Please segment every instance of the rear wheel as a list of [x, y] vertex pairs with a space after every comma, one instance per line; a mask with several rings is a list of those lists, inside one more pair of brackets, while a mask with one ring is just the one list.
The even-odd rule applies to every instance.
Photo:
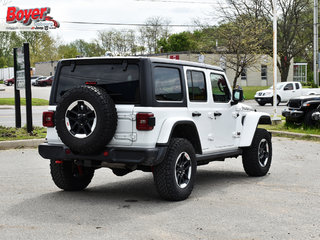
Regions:
[[12, 82], [8, 82], [8, 86], [12, 86]]
[[94, 174], [94, 169], [92, 168], [87, 167], [79, 166], [75, 164], [71, 161], [66, 161], [62, 162], [62, 161], [51, 160], [50, 164], [51, 174], [53, 180], [57, 187], [64, 190], [69, 191], [77, 191], [85, 189], [88, 186], [92, 179]]
[[267, 103], [263, 102], [259, 102], [257, 103], [261, 106], [263, 106]]
[[161, 197], [167, 200], [178, 201], [188, 198], [192, 191], [194, 186], [197, 164], [196, 165], [195, 153], [194, 149], [192, 145], [188, 140], [180, 138], [173, 138], [170, 143], [165, 159], [158, 165], [154, 167], [153, 174], [156, 187]]
[[269, 133], [265, 129], [261, 129], [257, 128], [252, 142], [251, 146], [243, 149], [243, 153], [242, 160], [244, 169], [246, 173], [250, 176], [263, 176], [267, 174], [271, 165], [272, 155], [272, 148], [271, 137]]

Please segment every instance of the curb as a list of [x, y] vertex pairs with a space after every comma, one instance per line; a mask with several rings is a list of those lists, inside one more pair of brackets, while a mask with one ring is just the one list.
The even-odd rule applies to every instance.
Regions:
[[288, 132], [272, 130], [267, 130], [270, 132], [274, 134], [279, 137], [287, 137], [304, 138], [315, 138], [315, 139], [320, 141], [320, 135], [311, 134], [297, 133]]
[[[34, 148], [38, 147], [38, 145], [45, 142], [45, 139], [29, 139], [25, 140], [21, 140], [5, 141], [0, 141], [0, 150], [16, 149], [23, 148]], [[281, 131], [270, 130], [268, 131], [274, 134], [278, 137], [286, 137], [305, 138], [315, 138], [315, 139], [320, 141], [320, 135], [297, 133], [285, 132]]]
[[45, 142], [45, 139], [29, 139], [25, 140], [21, 140], [5, 141], [0, 141], [0, 150], [14, 149], [25, 148], [33, 148], [38, 147], [38, 145]]

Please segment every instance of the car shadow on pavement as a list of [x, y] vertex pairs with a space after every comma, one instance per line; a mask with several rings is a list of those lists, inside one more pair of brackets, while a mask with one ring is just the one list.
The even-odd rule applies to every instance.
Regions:
[[221, 191], [222, 188], [226, 189], [233, 184], [239, 184], [249, 178], [242, 172], [237, 172], [214, 170], [205, 170], [199, 169], [195, 186], [194, 191], [187, 200], [180, 202], [170, 202], [162, 200], [159, 196], [153, 182], [152, 174], [146, 175], [132, 179], [120, 180], [119, 177], [119, 182], [115, 182], [99, 185], [93, 183], [93, 186], [83, 191], [77, 192], [72, 192], [60, 191], [56, 188], [51, 192], [40, 195], [34, 198], [27, 199], [9, 209], [8, 212], [12, 217], [17, 217], [25, 219], [32, 219], [36, 221], [54, 223], [70, 223], [76, 219], [82, 223], [84, 221], [91, 221], [93, 225], [96, 222], [102, 222], [107, 225], [110, 220], [113, 223], [121, 222], [127, 220], [129, 215], [139, 214], [139, 216], [157, 214], [161, 212], [165, 212], [183, 205], [192, 204], [213, 191]]

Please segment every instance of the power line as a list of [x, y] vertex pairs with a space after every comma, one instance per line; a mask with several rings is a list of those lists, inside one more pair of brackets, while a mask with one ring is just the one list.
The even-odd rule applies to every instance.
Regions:
[[198, 1], [200, 2], [192, 1], [184, 1], [168, 0], [134, 0], [136, 1], [151, 2], [157, 2], [172, 3], [180, 3], [195, 4], [201, 4], [216, 5], [220, 5], [219, 3], [215, 2], [206, 2]]
[[[144, 23], [119, 23], [101, 22], [94, 22], [76, 21], [61, 21], [61, 23], [73, 24], [86, 25], [100, 25], [117, 26], [136, 26], [140, 27], [145, 26], [150, 26]], [[160, 26], [175, 27], [199, 27], [198, 25], [188, 24], [170, 24], [168, 25], [160, 24], [156, 26]]]

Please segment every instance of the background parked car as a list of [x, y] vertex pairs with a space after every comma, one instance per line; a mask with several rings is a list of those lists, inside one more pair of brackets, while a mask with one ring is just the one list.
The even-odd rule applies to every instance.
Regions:
[[8, 86], [12, 86], [13, 85], [15, 81], [14, 78], [9, 79], [5, 80], [4, 79], [4, 84]]
[[36, 81], [40, 79], [45, 78], [44, 76], [32, 76], [31, 79], [31, 83], [34, 87], [36, 85]]
[[42, 76], [38, 77], [35, 81], [34, 86], [40, 86], [39, 83], [39, 81], [43, 80], [47, 78], [47, 76]]
[[36, 81], [36, 85], [41, 86], [51, 86], [53, 81], [54, 76], [50, 76], [42, 79], [40, 79]]

